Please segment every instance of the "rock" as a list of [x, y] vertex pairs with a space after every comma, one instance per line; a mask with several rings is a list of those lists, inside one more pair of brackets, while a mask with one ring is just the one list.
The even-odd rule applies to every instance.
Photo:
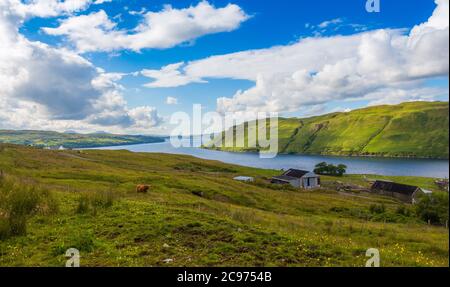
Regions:
[[163, 246], [163, 248], [169, 248], [170, 246], [168, 244], [164, 243]]

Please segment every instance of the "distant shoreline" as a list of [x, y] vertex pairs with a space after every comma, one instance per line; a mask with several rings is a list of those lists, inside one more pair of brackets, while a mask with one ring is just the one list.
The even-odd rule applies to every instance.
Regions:
[[[322, 153], [281, 153], [280, 151], [279, 155], [288, 155], [311, 156], [324, 156], [335, 157], [340, 158], [338, 157], [346, 158], [344, 157], [357, 158], [359, 157], [364, 158], [389, 159], [413, 159], [418, 160], [416, 159], [431, 160], [449, 160], [449, 157], [434, 157], [412, 156], [405, 156], [383, 155], [378, 155], [356, 154], [344, 154]], [[210, 150], [225, 152], [236, 153], [259, 153], [259, 151], [247, 150], [229, 150], [217, 148], [212, 148], [202, 147], [203, 149]]]
[[[363, 158], [386, 159], [402, 159], [406, 160], [410, 159], [417, 160], [438, 160], [447, 161], [450, 159], [447, 157], [432, 157], [410, 156], [405, 156], [383, 155], [378, 155], [356, 154], [344, 154], [322, 153], [277, 153], [280, 155], [287, 155], [310, 156], [324, 156], [340, 158]], [[114, 147], [123, 146], [134, 146], [144, 144], [161, 144], [167, 142], [168, 137], [164, 137], [161, 141], [155, 142], [149, 142], [126, 144], [122, 144], [99, 146], [92, 146], [76, 148], [77, 149], [102, 148]], [[217, 148], [209, 148], [202, 146], [204, 147], [197, 147], [200, 149], [210, 150], [214, 151], [234, 153], [240, 154], [244, 153], [255, 154], [259, 153], [259, 151], [245, 150], [229, 150]]]

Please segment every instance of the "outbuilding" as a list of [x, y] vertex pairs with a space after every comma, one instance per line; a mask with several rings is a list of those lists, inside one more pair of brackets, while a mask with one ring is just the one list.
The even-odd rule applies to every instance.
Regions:
[[311, 189], [320, 187], [320, 176], [312, 172], [303, 170], [293, 169], [289, 169], [280, 176], [276, 176], [272, 178], [271, 183], [276, 184], [289, 184], [294, 187], [299, 188]]
[[432, 191], [424, 190], [419, 187], [410, 185], [402, 184], [389, 181], [382, 180], [378, 180], [373, 183], [371, 190], [373, 192], [382, 195], [390, 196], [398, 199], [404, 202], [413, 204], [417, 203], [419, 194], [430, 194]]
[[254, 178], [253, 177], [245, 176], [237, 176], [239, 177], [235, 177], [234, 180], [244, 182], [254, 182]]

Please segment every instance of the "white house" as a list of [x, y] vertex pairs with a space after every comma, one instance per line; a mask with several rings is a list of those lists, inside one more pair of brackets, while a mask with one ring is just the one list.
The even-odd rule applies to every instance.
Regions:
[[280, 176], [276, 176], [272, 178], [271, 182], [275, 184], [289, 184], [297, 188], [302, 188], [309, 189], [316, 188], [320, 187], [320, 176], [312, 172], [301, 170], [294, 169], [290, 169], [285, 172]]

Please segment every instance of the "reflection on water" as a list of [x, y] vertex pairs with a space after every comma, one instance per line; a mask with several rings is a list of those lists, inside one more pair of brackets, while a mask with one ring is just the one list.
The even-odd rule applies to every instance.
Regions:
[[385, 175], [414, 176], [435, 177], [444, 178], [449, 176], [449, 160], [417, 159], [403, 159], [381, 158], [345, 157], [325, 156], [303, 155], [279, 155], [275, 158], [271, 159], [261, 159], [257, 153], [234, 153], [208, 150], [197, 148], [175, 148], [168, 142], [164, 143], [146, 144], [123, 146], [107, 147], [97, 148], [111, 150], [124, 149], [136, 152], [141, 152], [164, 153], [191, 155], [200, 158], [213, 160], [217, 160], [222, 162], [260, 168], [273, 169], [282, 169], [295, 168], [309, 170], [313, 170], [317, 163], [325, 161], [329, 163], [337, 164], [342, 163], [348, 166], [347, 173], [358, 174], [374, 174]]

